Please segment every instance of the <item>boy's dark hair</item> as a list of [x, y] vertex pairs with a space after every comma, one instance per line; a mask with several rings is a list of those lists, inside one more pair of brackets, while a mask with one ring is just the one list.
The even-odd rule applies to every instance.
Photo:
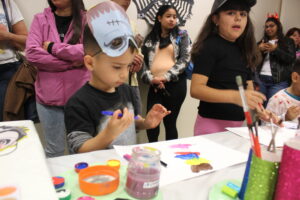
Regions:
[[[85, 55], [95, 56], [97, 54], [102, 52], [102, 50], [98, 44], [89, 27], [88, 24], [86, 24], [84, 29], [83, 38], [83, 46]], [[129, 47], [132, 53], [133, 52], [134, 52], [136, 48], [134, 44], [130, 39], [129, 41]], [[121, 39], [117, 38], [112, 42], [115, 43], [117, 45], [119, 45], [120, 40]]]
[[293, 72], [297, 72], [300, 76], [300, 59], [296, 59], [296, 60], [293, 67]]
[[[83, 0], [74, 0], [70, 1], [72, 2], [72, 24], [73, 34], [71, 38], [68, 42], [68, 44], [75, 44], [79, 43], [81, 36], [82, 32], [82, 11], [84, 11], [86, 10], [84, 5]], [[53, 4], [51, 0], [48, 0], [48, 3], [51, 8], [51, 9], [53, 13], [56, 9], [55, 5]]]

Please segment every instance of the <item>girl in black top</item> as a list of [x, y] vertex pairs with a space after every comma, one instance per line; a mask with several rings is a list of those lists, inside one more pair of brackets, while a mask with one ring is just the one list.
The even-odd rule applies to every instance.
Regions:
[[215, 0], [211, 13], [209, 16], [193, 46], [192, 51], [192, 60], [194, 64], [194, 69], [191, 84], [191, 96], [201, 101], [198, 110], [198, 114], [194, 130], [194, 135], [206, 134], [224, 131], [226, 127], [242, 126], [244, 115], [242, 107], [242, 103], [236, 82], [236, 76], [241, 75], [244, 85], [248, 106], [252, 109], [258, 108], [260, 104], [266, 99], [264, 95], [253, 90], [253, 84], [251, 78], [251, 73], [256, 64], [259, 59], [259, 54], [256, 45], [252, 24], [249, 15], [250, 8], [255, 5], [256, 1], [250, 0], [233, 0], [221, 1]]
[[[276, 15], [268, 18], [265, 23], [265, 30], [263, 39], [258, 43], [258, 46], [263, 58], [262, 62], [260, 64], [257, 69], [259, 76], [258, 84], [260, 92], [266, 95], [268, 101], [275, 93], [289, 86], [290, 76], [292, 71], [292, 67], [296, 57], [294, 41], [290, 38], [284, 37], [282, 29], [282, 25]], [[266, 100], [265, 104], [266, 106], [267, 102]]]

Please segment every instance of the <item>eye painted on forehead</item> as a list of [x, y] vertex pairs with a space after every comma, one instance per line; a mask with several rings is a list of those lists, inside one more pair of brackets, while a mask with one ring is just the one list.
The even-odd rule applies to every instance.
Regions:
[[104, 43], [105, 46], [110, 48], [113, 49], [118, 49], [120, 50], [126, 47], [126, 43], [127, 37], [125, 36], [121, 36], [123, 37], [119, 37], [115, 39], [108, 43]]

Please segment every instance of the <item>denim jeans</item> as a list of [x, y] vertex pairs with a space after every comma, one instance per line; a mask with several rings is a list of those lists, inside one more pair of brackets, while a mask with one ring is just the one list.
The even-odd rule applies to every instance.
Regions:
[[279, 91], [288, 87], [289, 85], [288, 81], [278, 82], [280, 83], [274, 83], [273, 80], [272, 76], [260, 75], [259, 74], [259, 79], [260, 79], [258, 83], [259, 85], [259, 91], [266, 95], [267, 99], [267, 100], [264, 104], [264, 106], [266, 106], [268, 101], [273, 95]]
[[66, 135], [65, 131], [64, 114], [64, 107], [54, 106], [49, 106], [37, 103], [37, 109], [40, 121], [42, 126], [46, 144], [45, 149], [46, 157], [53, 157], [60, 156], [64, 155], [65, 145]]
[[10, 80], [17, 70], [20, 64], [20, 62], [14, 62], [12, 63], [1, 64], [0, 67], [0, 121], [3, 121], [3, 109], [5, 97], [6, 92], [8, 84]]

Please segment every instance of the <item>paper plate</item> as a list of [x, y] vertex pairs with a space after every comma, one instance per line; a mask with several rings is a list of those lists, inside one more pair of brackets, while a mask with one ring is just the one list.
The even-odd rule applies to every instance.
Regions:
[[[120, 181], [118, 189], [114, 192], [110, 194], [101, 196], [91, 196], [97, 200], [113, 200], [117, 198], [122, 198], [126, 199], [135, 200], [136, 199], [130, 196], [129, 196], [125, 190], [126, 178], [126, 174], [127, 166], [121, 166], [119, 170], [120, 174]], [[82, 192], [79, 187], [78, 178], [78, 174], [74, 171], [76, 170], [70, 170], [61, 175], [59, 175], [65, 178], [65, 184], [63, 188], [60, 189], [69, 189], [71, 192], [71, 200], [77, 200], [77, 198], [84, 196], [90, 196]], [[162, 194], [159, 190], [158, 195], [152, 200], [161, 200], [163, 199]]]
[[232, 182], [234, 184], [238, 186], [241, 186], [241, 181], [237, 180], [224, 180], [214, 185], [211, 189], [209, 193], [209, 200], [237, 200], [240, 198], [232, 198], [228, 196], [222, 192], [222, 187], [228, 183], [228, 182]]

